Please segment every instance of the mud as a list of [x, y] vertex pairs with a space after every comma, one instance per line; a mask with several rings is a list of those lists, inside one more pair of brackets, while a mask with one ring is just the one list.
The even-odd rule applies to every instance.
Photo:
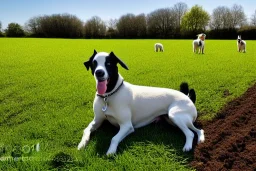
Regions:
[[229, 103], [219, 112], [217, 116], [213, 121], [209, 122], [203, 122], [199, 123], [205, 132], [205, 143], [200, 144], [195, 146], [194, 155], [194, 159], [191, 163], [192, 167], [199, 171], [215, 171], [219, 170], [223, 171], [228, 170], [256, 171], [256, 84], [250, 88], [240, 97], [234, 100]]

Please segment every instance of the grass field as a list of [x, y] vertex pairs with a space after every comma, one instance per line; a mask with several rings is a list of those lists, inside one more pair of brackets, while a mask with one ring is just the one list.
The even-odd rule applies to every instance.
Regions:
[[[224, 104], [240, 95], [256, 81], [256, 41], [247, 41], [247, 53], [238, 53], [236, 47], [236, 40], [206, 40], [205, 55], [197, 55], [192, 53], [192, 40], [76, 40], [54, 39], [12, 39], [0, 38], [0, 44], [0, 150], [0, 170], [54, 170], [60, 168], [75, 170], [182, 170], [191, 170], [186, 163], [193, 158], [192, 152], [182, 153], [185, 138], [179, 129], [165, 124], [153, 124], [137, 130], [121, 142], [116, 156], [109, 157], [105, 156], [112, 137], [117, 133], [118, 129], [106, 123], [91, 136], [91, 140], [86, 150], [78, 151], [77, 146], [80, 141], [83, 130], [93, 118], [92, 104], [95, 91], [95, 82], [91, 72], [87, 72], [83, 64], [92, 54], [94, 49], [108, 52], [112, 51], [129, 66], [128, 72], [119, 66], [119, 71], [129, 83], [151, 86], [166, 87], [177, 89], [182, 81], [186, 81], [196, 90], [197, 96], [196, 104], [200, 120], [211, 120]], [[153, 50], [153, 45], [157, 42], [163, 43], [166, 52], [156, 54]], [[33, 146], [40, 142], [40, 152], [36, 151]]]

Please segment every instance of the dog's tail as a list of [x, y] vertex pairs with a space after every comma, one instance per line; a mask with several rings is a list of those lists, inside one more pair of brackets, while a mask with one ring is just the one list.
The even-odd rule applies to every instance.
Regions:
[[188, 83], [184, 82], [182, 82], [180, 86], [180, 92], [185, 93], [183, 94], [188, 95], [192, 102], [195, 103], [196, 101], [196, 94], [194, 89], [190, 89], [189, 91], [189, 88]]

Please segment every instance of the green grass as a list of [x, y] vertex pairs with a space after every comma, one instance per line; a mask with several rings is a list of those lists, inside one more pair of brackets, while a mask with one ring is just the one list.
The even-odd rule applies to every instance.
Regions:
[[[108, 52], [112, 51], [129, 66], [129, 70], [127, 71], [119, 67], [120, 72], [126, 81], [135, 84], [163, 87], [178, 89], [181, 82], [186, 81], [196, 90], [197, 96], [196, 104], [199, 114], [199, 120], [211, 120], [224, 104], [245, 92], [247, 88], [255, 83], [256, 67], [256, 41], [247, 41], [247, 53], [237, 53], [236, 48], [236, 41], [218, 40], [206, 40], [205, 55], [197, 55], [192, 53], [192, 40], [76, 40], [54, 39], [9, 39], [1, 38], [0, 43], [0, 133], [0, 170], [54, 170], [58, 168], [78, 170], [192, 170], [187, 165], [188, 161], [192, 159], [192, 152], [183, 154], [182, 149], [185, 139], [180, 130], [166, 124], [154, 124], [137, 130], [126, 138], [120, 143], [117, 155], [110, 157], [105, 156], [112, 137], [117, 133], [118, 129], [106, 123], [97, 131], [92, 134], [90, 143], [85, 150], [80, 151], [76, 149], [82, 135], [83, 130], [93, 118], [92, 104], [95, 91], [95, 83], [90, 71], [88, 73], [82, 63], [92, 55], [94, 49]], [[156, 41], [164, 44], [165, 53], [154, 53], [153, 46]], [[33, 151], [33, 145], [40, 143], [40, 152]], [[22, 156], [24, 160], [13, 161], [16, 156]], [[229, 96], [222, 95], [228, 90]]]

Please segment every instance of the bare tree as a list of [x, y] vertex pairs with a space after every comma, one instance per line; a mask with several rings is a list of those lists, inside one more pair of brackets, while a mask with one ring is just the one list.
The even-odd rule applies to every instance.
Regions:
[[227, 29], [233, 27], [231, 26], [232, 24], [232, 16], [231, 12], [229, 8], [224, 6], [220, 6], [214, 9], [212, 14], [211, 17], [210, 25], [211, 29], [216, 29], [214, 30], [223, 29]]
[[181, 22], [181, 20], [184, 15], [188, 10], [188, 7], [186, 3], [180, 2], [176, 4], [175, 4], [173, 8], [173, 9], [176, 14], [176, 19], [177, 27], [180, 28]]
[[135, 20], [136, 16], [133, 14], [129, 13], [129, 14], [124, 15], [120, 17], [117, 23], [117, 27], [119, 34], [122, 38], [135, 38], [137, 34], [137, 31], [134, 25], [135, 25]]
[[2, 25], [1, 20], [0, 22], [0, 31], [1, 33]]
[[30, 33], [36, 35], [41, 34], [42, 32], [40, 25], [40, 23], [41, 17], [37, 16], [39, 17], [33, 17], [28, 20], [29, 21], [25, 23], [25, 30]]
[[233, 28], [237, 28], [243, 26], [246, 22], [246, 16], [244, 12], [243, 7], [240, 5], [234, 4], [231, 9], [232, 20], [232, 24], [231, 27]]
[[173, 8], [162, 8], [162, 9], [158, 9], [154, 11], [147, 15], [147, 22], [149, 35], [154, 37], [163, 38], [171, 37], [173, 34], [177, 26], [176, 14]]
[[85, 36], [89, 38], [100, 38], [105, 37], [106, 33], [107, 27], [105, 23], [101, 18], [97, 16], [93, 16], [92, 18], [88, 20], [85, 24]]
[[119, 20], [115, 19], [110, 19], [110, 20], [105, 23], [107, 23], [107, 27], [106, 36], [109, 38], [116, 38], [118, 36], [117, 31], [117, 21]]
[[143, 14], [140, 14], [135, 17], [134, 25], [136, 30], [137, 30], [137, 37], [140, 38], [145, 38], [147, 34], [147, 25], [146, 16], [143, 12]]
[[107, 28], [117, 29], [117, 24], [118, 20], [116, 19], [110, 19], [107, 23]]
[[254, 13], [251, 17], [251, 25], [256, 26], [256, 9]]

